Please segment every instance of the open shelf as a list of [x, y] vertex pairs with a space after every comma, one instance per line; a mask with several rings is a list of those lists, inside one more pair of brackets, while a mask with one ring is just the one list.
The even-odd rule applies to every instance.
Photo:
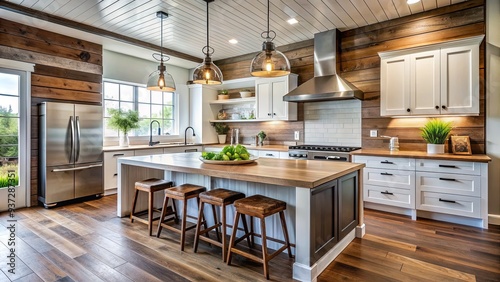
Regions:
[[257, 100], [256, 99], [255, 97], [250, 97], [246, 98], [237, 98], [222, 100], [215, 100], [210, 102], [210, 104], [236, 104], [249, 103], [253, 103]]

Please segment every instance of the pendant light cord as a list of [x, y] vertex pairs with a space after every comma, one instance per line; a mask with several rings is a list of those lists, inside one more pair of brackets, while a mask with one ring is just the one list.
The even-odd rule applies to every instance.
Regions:
[[267, 7], [267, 32], [269, 36], [270, 28], [270, 22], [269, 24], [270, 20], [270, 0], [268, 0], [267, 3], [268, 4]]
[[163, 59], [163, 21], [164, 15], [161, 15], [161, 44], [160, 55], [162, 61]]
[[[205, 2], [207, 3], [207, 12], [206, 10], [207, 14], [207, 49], [211, 48], [209, 46], [209, 1]], [[208, 54], [208, 49], [207, 52]]]

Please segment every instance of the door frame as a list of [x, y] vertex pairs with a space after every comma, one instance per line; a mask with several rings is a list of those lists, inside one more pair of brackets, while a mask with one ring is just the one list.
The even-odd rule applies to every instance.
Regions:
[[[34, 64], [4, 59], [0, 59], [0, 71], [6, 73], [14, 74], [20, 76], [20, 93], [19, 97], [20, 101], [19, 106], [19, 157], [18, 162], [19, 170], [19, 186], [16, 187], [15, 202], [15, 208], [30, 207], [31, 195], [31, 141], [30, 143], [31, 137], [30, 131], [31, 127], [31, 74], [34, 70]], [[8, 199], [8, 189], [0, 189], [0, 199]], [[4, 211], [7, 210], [7, 201], [2, 201], [0, 204], [0, 211]]]

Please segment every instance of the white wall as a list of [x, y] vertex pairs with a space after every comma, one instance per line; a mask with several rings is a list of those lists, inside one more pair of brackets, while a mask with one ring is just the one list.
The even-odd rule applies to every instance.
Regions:
[[361, 147], [361, 101], [357, 100], [345, 100], [343, 101], [332, 101], [324, 102], [304, 103], [304, 120], [305, 144], [322, 145], [351, 146]]
[[486, 103], [486, 153], [492, 160], [489, 166], [489, 209], [489, 219], [490, 223], [500, 225], [500, 38], [498, 27], [500, 26], [500, 1], [496, 0], [487, 0], [486, 5]]
[[[159, 64], [152, 61], [145, 60], [135, 57], [107, 50], [103, 50], [103, 78], [135, 83], [139, 84], [146, 85], [149, 74], [156, 70]], [[166, 65], [167, 70], [173, 77], [176, 84], [176, 94], [178, 94], [179, 102], [179, 134], [183, 137], [185, 128], [190, 124], [189, 117], [189, 91], [186, 83], [189, 78], [189, 70], [181, 67]]]

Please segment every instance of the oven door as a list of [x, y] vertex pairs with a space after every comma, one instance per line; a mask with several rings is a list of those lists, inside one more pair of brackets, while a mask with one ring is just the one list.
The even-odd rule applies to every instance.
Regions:
[[289, 159], [307, 159], [308, 157], [308, 152], [304, 150], [290, 150], [288, 151]]
[[350, 156], [349, 154], [334, 152], [309, 152], [308, 155], [308, 159], [311, 160], [336, 161], [350, 161]]

